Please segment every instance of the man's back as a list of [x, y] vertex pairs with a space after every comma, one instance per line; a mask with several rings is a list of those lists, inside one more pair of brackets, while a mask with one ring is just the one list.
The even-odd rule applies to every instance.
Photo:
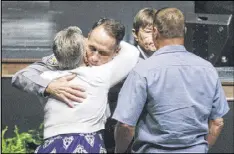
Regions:
[[[160, 149], [160, 147], [170, 150], [181, 148], [184, 148], [195, 145], [205, 145], [198, 148], [207, 148], [207, 142], [204, 137], [208, 134], [208, 119], [217, 115], [212, 115], [212, 107], [214, 107], [214, 99], [217, 87], [218, 76], [214, 67], [210, 63], [195, 55], [185, 50], [183, 46], [178, 45], [174, 46], [166, 46], [157, 51], [153, 56], [139, 64], [134, 71], [140, 75], [140, 76], [146, 79], [147, 93], [147, 101], [141, 115], [136, 128], [136, 139], [133, 146], [133, 151], [140, 152], [157, 152], [152, 149]], [[227, 108], [219, 106], [221, 110], [226, 112]], [[143, 142], [148, 142], [143, 145], [141, 143]]]

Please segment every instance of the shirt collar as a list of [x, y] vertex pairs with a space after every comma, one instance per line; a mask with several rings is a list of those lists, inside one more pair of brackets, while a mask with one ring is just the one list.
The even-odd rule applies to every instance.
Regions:
[[140, 52], [140, 54], [141, 54], [143, 59], [147, 59], [148, 57], [145, 53], [138, 44], [137, 47]]
[[165, 46], [156, 51], [153, 55], [153, 56], [157, 56], [157, 55], [169, 53], [180, 52], [186, 52], [187, 51], [183, 45], [169, 45]]

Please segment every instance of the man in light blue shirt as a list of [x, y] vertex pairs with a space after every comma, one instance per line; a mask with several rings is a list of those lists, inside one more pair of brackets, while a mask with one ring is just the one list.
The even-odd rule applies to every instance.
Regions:
[[154, 28], [153, 39], [158, 50], [148, 59], [139, 63], [128, 76], [119, 94], [118, 103], [112, 118], [118, 121], [115, 130], [115, 139], [116, 145], [115, 152], [125, 152], [133, 136], [135, 140], [132, 147], [132, 152], [147, 153], [166, 153], [193, 152], [204, 153], [208, 152], [208, 147], [214, 144], [222, 129], [223, 125], [223, 117], [229, 110], [228, 104], [222, 86], [215, 68], [207, 61], [187, 51], [184, 46], [184, 16], [181, 11], [175, 8], [164, 8], [157, 12], [154, 19]]

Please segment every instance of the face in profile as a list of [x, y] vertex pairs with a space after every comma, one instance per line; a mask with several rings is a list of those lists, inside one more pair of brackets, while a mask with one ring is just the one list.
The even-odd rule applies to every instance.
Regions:
[[102, 26], [100, 26], [91, 31], [87, 39], [85, 44], [86, 50], [87, 62], [88, 60], [89, 65], [94, 66], [98, 66], [106, 63], [113, 59], [114, 56], [118, 53], [118, 49], [117, 47], [115, 38], [112, 37], [108, 35], [108, 34]]
[[135, 39], [138, 45], [146, 52], [152, 52], [156, 51], [156, 48], [153, 41], [152, 34], [153, 30], [153, 26], [147, 26], [144, 28], [140, 27], [140, 28], [138, 32], [139, 33], [133, 32], [133, 34]]

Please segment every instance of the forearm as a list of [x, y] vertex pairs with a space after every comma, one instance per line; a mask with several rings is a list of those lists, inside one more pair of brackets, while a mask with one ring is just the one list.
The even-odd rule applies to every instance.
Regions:
[[129, 73], [135, 66], [136, 65], [139, 58], [139, 50], [134, 46], [125, 42], [121, 42], [121, 50], [119, 54], [113, 59], [111, 63], [113, 63], [111, 80], [110, 83], [110, 87], [112, 87], [125, 78]]
[[39, 96], [44, 96], [44, 93], [47, 86], [50, 82], [49, 80], [46, 80], [40, 77], [40, 75], [43, 71], [50, 70], [50, 69], [46, 67], [43, 63], [37, 62], [16, 73], [12, 78], [12, 86], [29, 93], [35, 94]]
[[134, 134], [134, 127], [129, 126], [125, 124], [119, 123], [119, 121], [116, 125], [114, 134], [115, 138], [115, 153], [122, 153], [126, 152], [127, 149], [133, 138]]
[[209, 123], [209, 133], [207, 137], [207, 140], [210, 147], [214, 145], [218, 137], [219, 136], [224, 125], [223, 120], [224, 119], [220, 118], [215, 120], [210, 120]]

